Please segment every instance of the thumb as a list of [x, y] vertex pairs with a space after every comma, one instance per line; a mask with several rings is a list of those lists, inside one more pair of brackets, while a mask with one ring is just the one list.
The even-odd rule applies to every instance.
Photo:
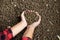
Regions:
[[39, 17], [38, 21], [36, 21], [36, 24], [39, 24], [41, 20], [41, 17], [38, 12], [35, 12], [38, 17]]
[[25, 16], [24, 15], [25, 11], [23, 11], [21, 15], [22, 21], [25, 21]]

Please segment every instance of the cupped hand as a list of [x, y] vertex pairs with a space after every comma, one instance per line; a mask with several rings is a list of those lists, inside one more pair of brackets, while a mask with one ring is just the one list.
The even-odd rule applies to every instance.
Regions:
[[25, 11], [23, 11], [21, 15], [21, 17], [23, 24], [25, 24], [27, 27], [27, 22], [24, 15]]
[[27, 11], [29, 12], [33, 12], [37, 14], [36, 15], [39, 17], [38, 21], [35, 22], [30, 25], [28, 25], [28, 26], [32, 28], [36, 28], [40, 23], [41, 21], [41, 17], [38, 12], [33, 11], [35, 10], [26, 10], [26, 11], [23, 11], [21, 15], [22, 20], [23, 24], [26, 24], [27, 25], [27, 22], [25, 18], [24, 13]]
[[38, 12], [32, 11], [31, 9], [31, 12], [35, 12], [38, 17], [39, 17], [38, 21], [35, 22], [30, 25], [28, 25], [28, 27], [35, 28], [39, 25], [41, 21], [41, 17]]

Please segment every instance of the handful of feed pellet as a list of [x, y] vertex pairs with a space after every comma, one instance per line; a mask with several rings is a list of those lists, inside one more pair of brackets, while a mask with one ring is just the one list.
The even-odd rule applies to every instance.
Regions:
[[28, 21], [28, 25], [29, 25], [37, 21], [38, 21], [39, 17], [40, 16], [37, 16], [36, 12], [31, 10], [27, 10], [26, 12], [25, 10], [25, 16], [27, 23]]

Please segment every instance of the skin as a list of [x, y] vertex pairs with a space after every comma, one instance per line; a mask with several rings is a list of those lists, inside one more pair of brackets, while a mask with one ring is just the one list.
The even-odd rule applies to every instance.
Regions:
[[39, 20], [35, 22], [30, 25], [29, 25], [27, 26], [27, 20], [26, 22], [26, 20], [24, 14], [25, 11], [23, 11], [21, 15], [22, 21], [18, 23], [11, 28], [13, 34], [13, 38], [14, 37], [26, 27], [26, 26], [28, 27], [27, 28], [27, 29], [24, 34], [23, 37], [28, 37], [32, 39], [35, 28], [40, 24], [41, 18], [42, 17], [38, 14], [39, 13], [31, 10], [26, 10], [29, 12], [35, 12], [36, 14], [39, 18]]
[[[36, 27], [40, 24], [41, 20], [41, 16], [37, 13], [39, 12], [35, 12], [38, 17], [39, 15], [39, 20], [35, 22], [30, 25], [27, 26], [27, 29], [24, 34], [23, 37], [28, 37], [32, 39], [33, 38], [33, 34]], [[33, 12], [35, 11], [30, 11]]]
[[20, 32], [27, 26], [27, 23], [25, 19], [24, 12], [26, 11], [23, 11], [21, 15], [22, 21], [18, 23], [11, 28], [13, 34], [13, 38], [14, 37]]

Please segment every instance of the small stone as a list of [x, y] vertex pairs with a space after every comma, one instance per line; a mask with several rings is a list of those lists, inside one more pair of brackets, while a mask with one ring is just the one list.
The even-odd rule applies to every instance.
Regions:
[[13, 2], [10, 4], [15, 4]]
[[39, 39], [39, 35], [37, 38]]
[[45, 5], [48, 7], [48, 4]]
[[9, 28], [11, 28], [11, 26], [6, 27]]
[[26, 0], [22, 0], [24, 1]]
[[48, 22], [52, 25], [54, 24], [50, 21]]
[[57, 36], [59, 40], [60, 40], [60, 36], [58, 34]]
[[10, 3], [15, 7], [17, 6], [14, 2]]
[[16, 5], [15, 3], [14, 7], [18, 6]]
[[45, 0], [42, 1], [45, 2]]
[[53, 0], [56, 2], [58, 0]]
[[48, 32], [51, 30], [47, 29]]
[[43, 37], [46, 38], [46, 36]]
[[11, 22], [11, 20], [8, 20], [8, 22]]
[[60, 11], [56, 10], [57, 13], [60, 13], [58, 12]]

